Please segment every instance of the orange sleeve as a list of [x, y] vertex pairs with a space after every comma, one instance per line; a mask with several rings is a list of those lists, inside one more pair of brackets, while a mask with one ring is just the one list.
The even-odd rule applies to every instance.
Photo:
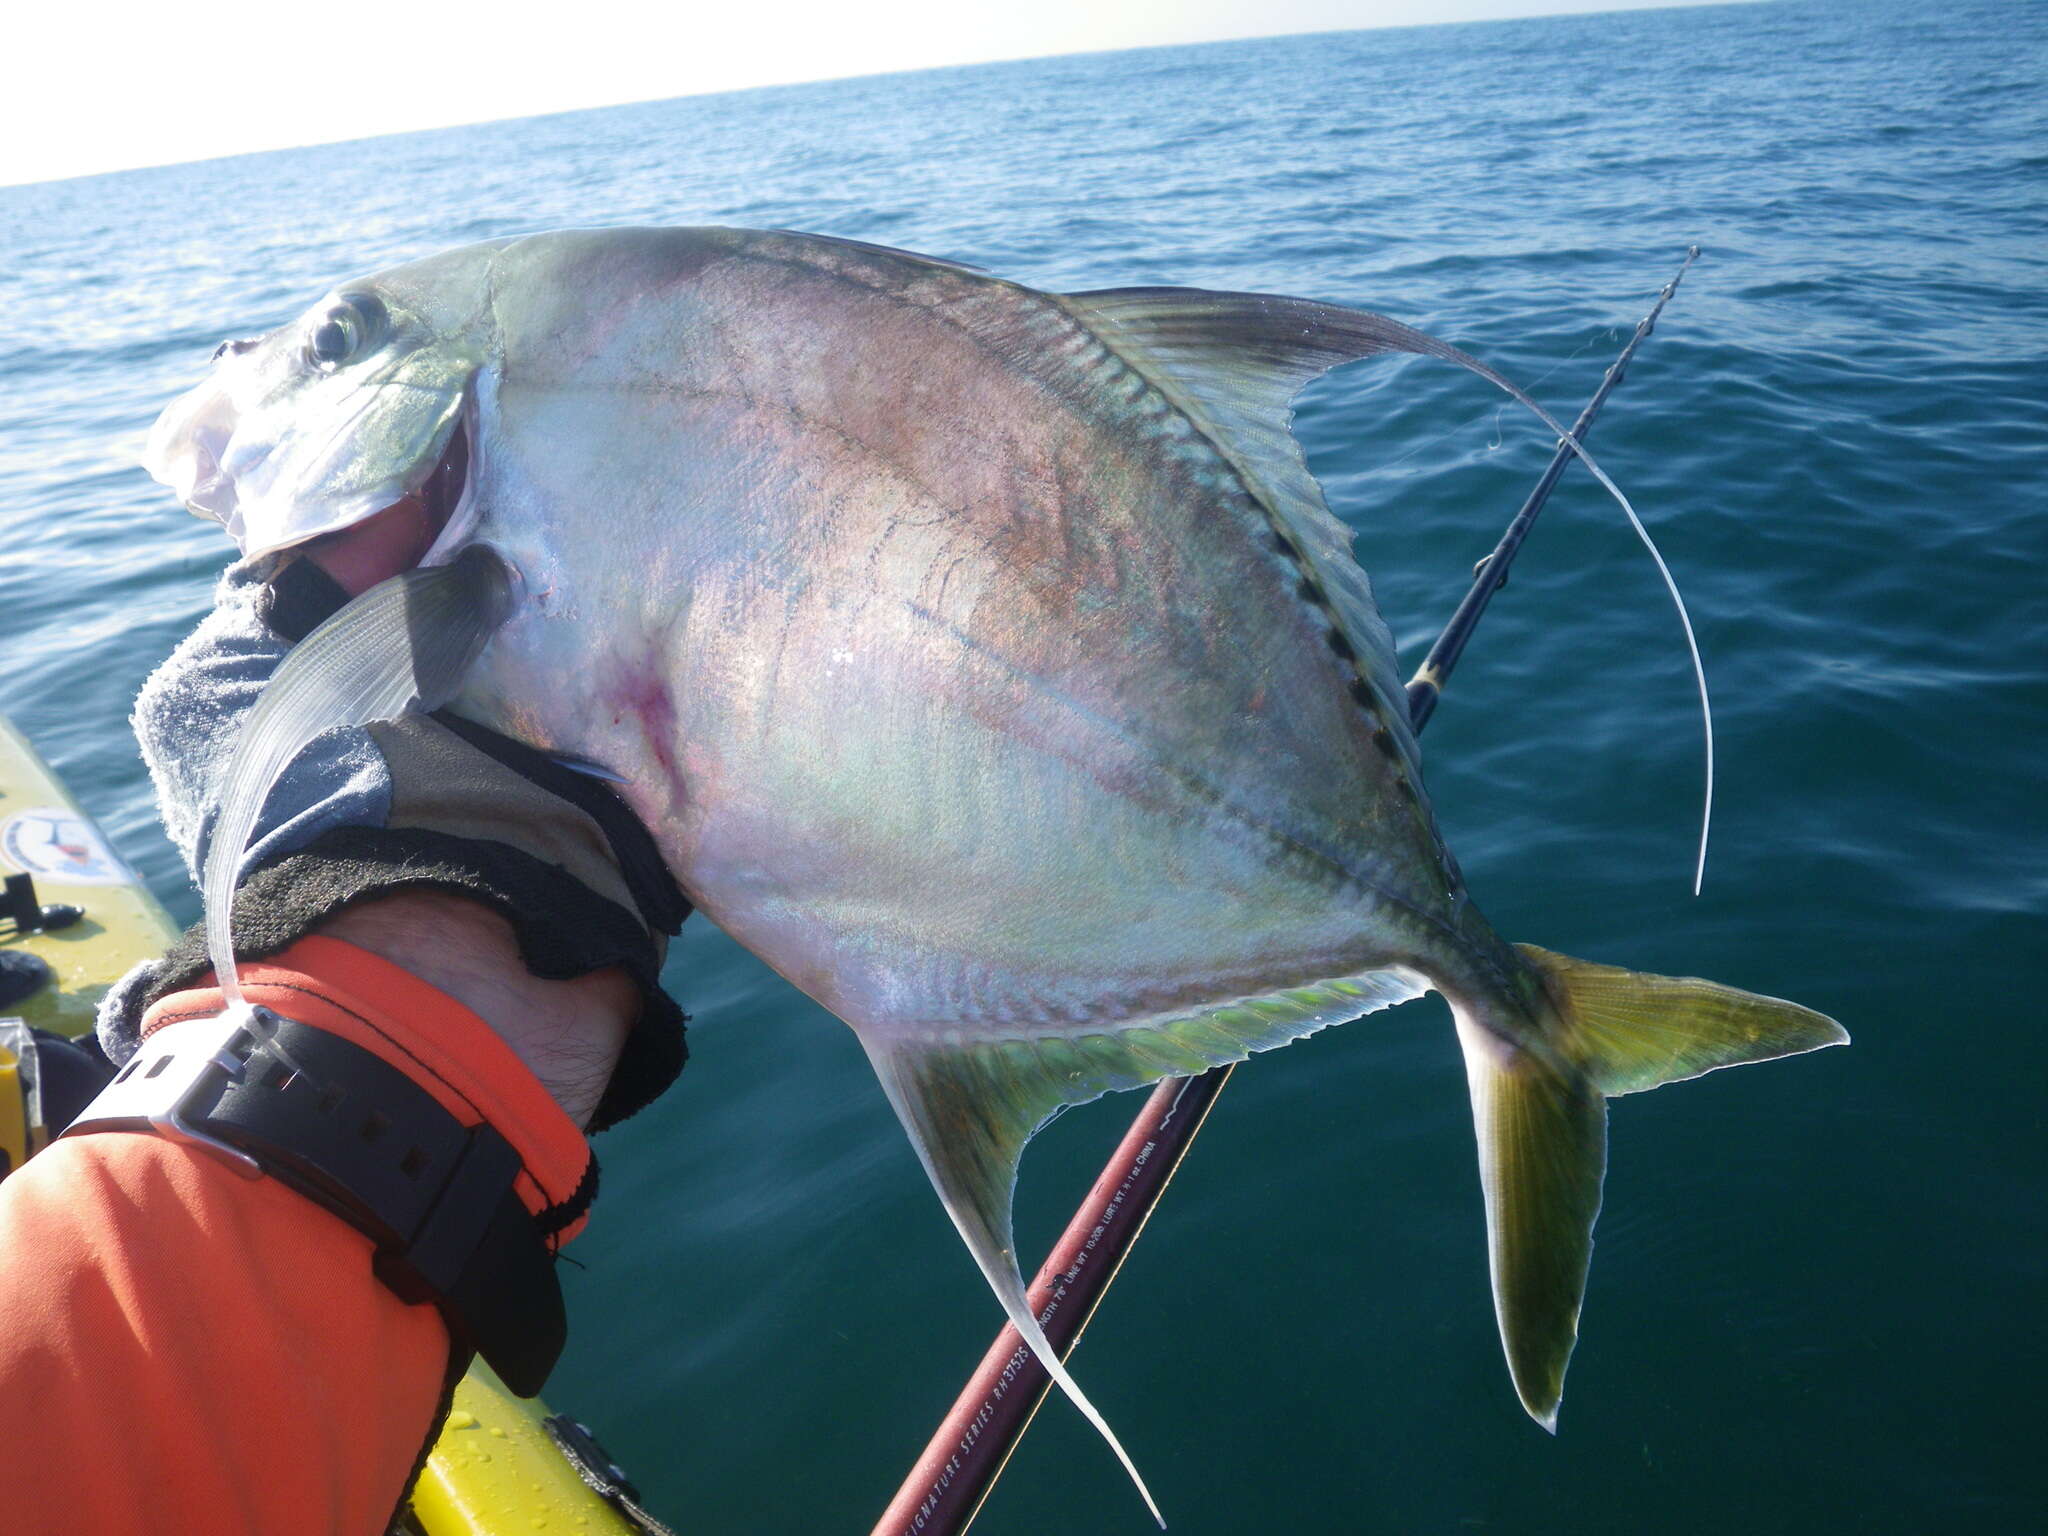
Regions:
[[[207, 1152], [146, 1134], [104, 1132], [59, 1140], [0, 1185], [0, 1499], [17, 1536], [138, 1536], [169, 1531], [354, 1536], [383, 1533], [431, 1430], [448, 1359], [449, 1337], [434, 1307], [406, 1305], [372, 1275], [370, 1239], [284, 1184], [245, 1178]], [[340, 941], [312, 938], [243, 974], [249, 998], [305, 1023], [344, 1034], [405, 1069], [467, 1124], [489, 1120], [522, 1156], [530, 1210], [567, 1201], [589, 1170], [588, 1143], [514, 1053], [475, 1014], [395, 966]], [[218, 1010], [218, 992], [184, 992], [153, 1009], [145, 1030]]]

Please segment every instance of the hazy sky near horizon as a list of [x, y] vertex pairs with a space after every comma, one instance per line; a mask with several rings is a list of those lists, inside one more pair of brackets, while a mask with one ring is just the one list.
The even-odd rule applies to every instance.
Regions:
[[421, 129], [736, 89], [1013, 58], [1296, 33], [1699, 3], [1695, 0], [1026, 0], [998, 5], [956, 0], [777, 0], [751, 6], [627, 0], [426, 4], [419, 0], [355, 0], [340, 6], [299, 5], [290, 0], [116, 0], [112, 6], [45, 4], [25, 7], [9, 21], [10, 81], [0, 97], [0, 186]]

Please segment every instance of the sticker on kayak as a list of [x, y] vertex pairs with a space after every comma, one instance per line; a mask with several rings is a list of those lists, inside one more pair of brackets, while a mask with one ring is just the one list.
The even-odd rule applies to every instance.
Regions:
[[0, 825], [0, 860], [32, 875], [53, 881], [81, 884], [127, 884], [134, 878], [102, 839], [96, 828], [82, 817], [62, 807], [38, 807], [16, 813]]

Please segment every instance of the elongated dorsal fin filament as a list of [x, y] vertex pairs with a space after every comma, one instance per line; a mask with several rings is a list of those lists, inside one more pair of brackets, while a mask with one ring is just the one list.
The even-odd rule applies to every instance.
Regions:
[[[1281, 296], [1175, 288], [1126, 288], [1072, 294], [1061, 302], [1120, 355], [1163, 385], [1224, 450], [1275, 492], [1276, 509], [1321, 562], [1357, 645], [1384, 650], [1391, 676], [1391, 638], [1371, 605], [1365, 578], [1349, 555], [1349, 533], [1327, 512], [1289, 429], [1292, 398], [1307, 381], [1340, 364], [1393, 351], [1450, 361], [1488, 380], [1528, 409], [1558, 436], [1617, 503], [1654, 562], [1680, 620], [1700, 701], [1705, 767], [1700, 836], [1694, 871], [1695, 895], [1703, 880], [1714, 792], [1714, 742], [1711, 703], [1701, 655], [1683, 596], [1657, 545], [1626, 495], [1571, 432], [1524, 391], [1485, 363], [1412, 327], [1369, 311]], [[1402, 725], [1395, 737], [1410, 758], [1415, 744]]]

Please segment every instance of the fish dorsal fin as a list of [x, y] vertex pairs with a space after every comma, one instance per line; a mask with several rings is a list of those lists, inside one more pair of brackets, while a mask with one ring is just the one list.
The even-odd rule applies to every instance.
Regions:
[[935, 268], [977, 276], [987, 276], [987, 269], [964, 262], [848, 237], [777, 228], [766, 232], [775, 235], [789, 237], [809, 243], [832, 246]]
[[452, 698], [484, 643], [507, 613], [510, 573], [494, 552], [472, 545], [446, 565], [407, 571], [361, 593], [315, 628], [286, 655], [248, 716], [226, 773], [202, 874], [208, 949], [223, 992], [232, 1006], [242, 1003], [231, 935], [232, 899], [243, 858], [270, 790], [281, 773], [313, 739], [332, 729], [397, 717], [409, 708], [435, 709]]
[[1290, 431], [1292, 399], [1305, 383], [1338, 364], [1393, 351], [1447, 360], [1480, 375], [1514, 398], [1556, 433], [1615, 500], [1656, 565], [1681, 622], [1696, 681], [1705, 735], [1705, 793], [1694, 892], [1703, 873], [1715, 778], [1711, 710], [1699, 647], [1674, 578], [1630, 501], [1569, 430], [1505, 376], [1461, 350], [1396, 321], [1370, 312], [1290, 297], [1164, 287], [1134, 287], [1065, 295], [1059, 302], [1123, 359], [1147, 375], [1263, 496], [1280, 535], [1290, 540], [1328, 598], [1339, 626], [1360, 657], [1359, 675], [1412, 774], [1420, 768], [1390, 633], [1373, 602], [1368, 581], [1351, 554], [1351, 533], [1330, 513]]
[[1487, 374], [1488, 370], [1450, 348], [1385, 317], [1311, 301], [1276, 296], [1145, 286], [1066, 295], [1067, 307], [1121, 357], [1147, 375], [1201, 431], [1259, 497], [1289, 551], [1324, 594], [1337, 625], [1358, 655], [1358, 678], [1374, 693], [1374, 713], [1389, 729], [1412, 776], [1420, 770], [1391, 633], [1373, 600], [1369, 580], [1351, 552], [1352, 532], [1330, 512], [1291, 431], [1293, 398], [1308, 381], [1343, 363], [1384, 352], [1446, 352]]
[[881, 1041], [862, 1035], [879, 1077], [949, 1215], [1012, 1323], [1061, 1389], [1108, 1442], [1158, 1520], [1159, 1511], [1126, 1450], [1068, 1372], [1030, 1308], [1012, 1230], [1012, 1196], [1024, 1146], [1057, 1112], [1116, 1090], [1145, 1086], [1167, 1076], [1196, 1074], [1422, 994], [1420, 978], [1385, 970], [1311, 983], [1273, 994], [1105, 1027], [1086, 1025], [1001, 1038], [959, 1031], [907, 1032]]

